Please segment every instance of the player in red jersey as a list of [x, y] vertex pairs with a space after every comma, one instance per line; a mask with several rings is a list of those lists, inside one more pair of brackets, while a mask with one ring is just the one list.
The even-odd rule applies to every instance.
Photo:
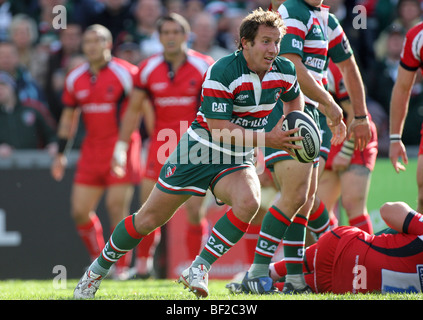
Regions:
[[[325, 293], [329, 292], [339, 294], [349, 293], [386, 292], [405, 292], [410, 293], [423, 292], [423, 215], [413, 210], [406, 204], [402, 202], [388, 202], [381, 207], [380, 214], [390, 228], [385, 230], [377, 235], [372, 235], [356, 227], [348, 226], [340, 226], [322, 235], [317, 242], [306, 249], [303, 267], [306, 282], [315, 293]], [[277, 288], [282, 291], [284, 284], [281, 280], [286, 274], [286, 264], [284, 260], [269, 265], [269, 272]], [[232, 293], [242, 293], [242, 286], [238, 283], [232, 283], [227, 285]]]
[[[374, 168], [378, 151], [378, 144], [376, 127], [369, 113], [369, 120], [372, 136], [369, 142], [363, 150], [354, 149], [354, 139], [346, 140], [342, 143], [337, 145], [331, 145], [329, 154], [325, 165], [325, 169], [319, 182], [318, 195], [322, 200], [333, 217], [333, 209], [342, 193], [342, 204], [346, 211], [351, 226], [356, 226], [369, 233], [373, 233], [372, 223], [368, 214], [366, 205], [368, 192], [370, 184], [370, 175]], [[354, 113], [351, 106], [348, 93], [343, 83], [343, 78], [341, 73], [334, 62], [330, 60], [328, 72], [328, 76], [329, 90], [339, 104], [344, 110], [346, 116], [345, 120], [348, 125], [351, 123]]]
[[[200, 103], [200, 99], [203, 77], [208, 68], [214, 61], [211, 57], [203, 55], [196, 51], [187, 49], [187, 42], [190, 31], [188, 22], [181, 16], [177, 14], [171, 14], [159, 20], [158, 25], [158, 30], [164, 51], [145, 60], [140, 64], [139, 69], [135, 82], [135, 89], [131, 98], [127, 113], [125, 114], [119, 140], [116, 146], [115, 168], [118, 173], [125, 161], [121, 162], [120, 154], [125, 155], [126, 144], [132, 131], [137, 128], [140, 115], [144, 114], [146, 126], [150, 134], [150, 143], [148, 151], [145, 174], [141, 188], [141, 201], [144, 203], [156, 183], [163, 165], [168, 157], [173, 151], [180, 139], [196, 116]], [[202, 242], [208, 235], [208, 226], [202, 206], [203, 198], [199, 197], [192, 197], [185, 205], [189, 221], [186, 239], [190, 259], [194, 259], [200, 251]], [[160, 228], [158, 228], [143, 241], [143, 246], [138, 248], [137, 259], [138, 274], [145, 273], [145, 261], [151, 260], [151, 255], [154, 250], [154, 245], [160, 235]]]
[[[408, 163], [408, 159], [405, 147], [401, 140], [403, 130], [405, 121], [408, 111], [408, 106], [412, 87], [415, 81], [417, 71], [422, 65], [423, 61], [422, 57], [423, 51], [423, 21], [409, 30], [406, 35], [396, 81], [392, 91], [390, 106], [390, 145], [389, 156], [396, 172], [405, 171], [405, 166], [398, 161], [400, 157], [405, 165]], [[420, 144], [418, 156], [417, 173], [418, 195], [418, 202], [417, 211], [423, 212], [423, 138]], [[422, 137], [423, 135], [423, 123], [422, 125]]]
[[[101, 223], [95, 211], [103, 195], [107, 189], [105, 201], [112, 228], [129, 213], [134, 190], [134, 185], [140, 183], [142, 174], [140, 159], [140, 149], [141, 141], [139, 133], [132, 132], [127, 155], [128, 160], [125, 168], [126, 174], [120, 177], [114, 174], [111, 169], [111, 161], [115, 144], [118, 139], [120, 120], [127, 105], [128, 97], [133, 87], [134, 77], [138, 71], [137, 67], [125, 61], [112, 56], [111, 52], [112, 44], [112, 37], [108, 29], [100, 25], [92, 25], [85, 31], [82, 41], [82, 46], [87, 62], [72, 70], [67, 76], [63, 96], [65, 108], [62, 113], [58, 129], [59, 145], [59, 151], [52, 164], [51, 171], [53, 178], [59, 181], [63, 178], [66, 166], [66, 148], [69, 148], [74, 132], [75, 119], [81, 112], [86, 134], [81, 148], [81, 152], [75, 175], [71, 198], [71, 212], [79, 234], [83, 241], [92, 259], [98, 256], [105, 244]], [[116, 268], [117, 274], [127, 267], [128, 261], [124, 259]]]

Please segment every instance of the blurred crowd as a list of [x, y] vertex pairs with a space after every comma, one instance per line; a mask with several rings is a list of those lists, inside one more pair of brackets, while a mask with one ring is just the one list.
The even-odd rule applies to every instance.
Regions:
[[[156, 20], [165, 12], [176, 12], [186, 17], [192, 27], [189, 45], [192, 49], [212, 56], [215, 60], [236, 50], [239, 24], [248, 12], [258, 7], [269, 8], [270, 0], [229, 0], [225, 1], [201, 0], [0, 0], [0, 157], [6, 157], [16, 149], [47, 148], [51, 154], [55, 152], [54, 143], [57, 123], [63, 108], [61, 94], [67, 72], [85, 60], [81, 52], [81, 36], [84, 29], [94, 23], [102, 24], [110, 30], [114, 38], [114, 55], [136, 64], [162, 50], [155, 24]], [[405, 33], [422, 19], [423, 0], [324, 0], [341, 23], [352, 45], [367, 91], [368, 107], [378, 128], [379, 138], [379, 156], [386, 156], [389, 148], [388, 125], [390, 96], [395, 79]], [[406, 145], [418, 145], [420, 140], [420, 130], [423, 117], [423, 78], [419, 75], [412, 92], [409, 114], [402, 139]], [[58, 16], [57, 8], [65, 8], [65, 28], [55, 28], [53, 22]], [[73, 147], [79, 147], [78, 138]], [[79, 134], [83, 136], [83, 127]]]

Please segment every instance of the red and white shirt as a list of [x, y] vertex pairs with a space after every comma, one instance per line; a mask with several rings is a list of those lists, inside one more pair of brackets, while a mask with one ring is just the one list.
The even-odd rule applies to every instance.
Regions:
[[147, 91], [154, 107], [156, 120], [155, 125], [155, 137], [161, 129], [174, 129], [179, 137], [181, 121], [187, 121], [186, 129], [195, 118], [197, 112], [200, 104], [200, 98], [203, 78], [209, 66], [213, 64], [214, 60], [210, 57], [190, 49], [186, 53], [186, 61], [175, 71], [171, 69], [171, 65], [166, 61], [162, 53], [154, 55], [142, 62], [139, 66], [139, 71], [135, 80], [135, 87], [142, 89]]
[[132, 90], [135, 76], [138, 68], [124, 60], [113, 57], [95, 76], [89, 69], [89, 64], [85, 63], [72, 70], [67, 76], [63, 95], [62, 99], [64, 104], [69, 107], [80, 107], [82, 111], [82, 118], [85, 126], [86, 134], [85, 141], [89, 141], [91, 144], [102, 145], [112, 143], [112, 148], [118, 136], [119, 130], [119, 122], [126, 108], [129, 95]]
[[401, 55], [400, 65], [407, 70], [414, 71], [418, 69], [418, 68], [422, 66], [423, 54], [423, 22], [421, 22], [415, 26], [408, 31], [406, 35], [405, 41]]

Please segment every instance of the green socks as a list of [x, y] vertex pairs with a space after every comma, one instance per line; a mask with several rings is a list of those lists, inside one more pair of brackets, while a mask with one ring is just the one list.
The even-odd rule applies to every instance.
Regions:
[[109, 240], [106, 244], [100, 256], [94, 261], [90, 267], [91, 270], [99, 275], [106, 276], [111, 266], [129, 251], [138, 245], [144, 236], [135, 231], [134, 222], [135, 215], [131, 215], [119, 222]]
[[301, 215], [297, 214], [289, 227], [286, 231], [283, 240], [284, 257], [286, 264], [287, 274], [303, 274], [303, 258], [305, 242], [305, 234], [307, 223], [307, 218]]
[[212, 230], [212, 232], [204, 248], [193, 264], [193, 266], [204, 264], [209, 271], [211, 266], [211, 265], [237, 243], [247, 231], [249, 224], [242, 221], [234, 215], [231, 209], [223, 216], [216, 223]]
[[254, 261], [249, 270], [249, 277], [253, 278], [257, 277], [268, 276], [268, 267], [286, 231], [291, 223], [291, 220], [280, 211], [276, 206], [272, 206], [266, 214], [263, 220], [261, 229], [257, 243], [255, 254]]

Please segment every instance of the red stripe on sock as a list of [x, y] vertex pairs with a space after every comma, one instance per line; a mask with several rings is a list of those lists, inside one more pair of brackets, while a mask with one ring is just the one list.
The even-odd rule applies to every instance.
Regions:
[[126, 217], [124, 221], [126, 230], [131, 237], [135, 239], [141, 239], [145, 236], [137, 232], [133, 223], [133, 215]]
[[220, 258], [221, 257], [217, 255], [206, 247], [204, 247], [204, 251], [205, 250], [209, 253], [216, 258]]
[[294, 218], [293, 221], [293, 223], [295, 223], [305, 226], [307, 226], [308, 221], [307, 218], [306, 218], [302, 216], [297, 214]]
[[247, 230], [249, 226], [249, 223], [244, 222], [235, 216], [231, 208], [226, 214], [227, 217], [231, 223], [241, 231], [245, 233]]
[[271, 207], [270, 209], [269, 207], [269, 212], [278, 220], [282, 222], [288, 226], [291, 224], [291, 220], [287, 219], [283, 214], [273, 207]]
[[259, 225], [251, 225], [249, 226], [247, 231], [245, 232], [248, 234], [253, 235], [257, 235], [257, 237], [253, 237], [256, 239], [258, 238], [258, 235], [261, 229], [261, 224], [257, 224]]
[[373, 229], [371, 220], [369, 215], [368, 214], [364, 214], [362, 215], [357, 217], [349, 220], [349, 222], [350, 226], [354, 226], [358, 228], [371, 234], [373, 233]]
[[313, 221], [319, 218], [323, 212], [325, 208], [325, 206], [323, 202], [321, 201], [319, 206], [317, 210], [315, 212], [311, 213], [311, 214], [309, 218], [310, 221]]

